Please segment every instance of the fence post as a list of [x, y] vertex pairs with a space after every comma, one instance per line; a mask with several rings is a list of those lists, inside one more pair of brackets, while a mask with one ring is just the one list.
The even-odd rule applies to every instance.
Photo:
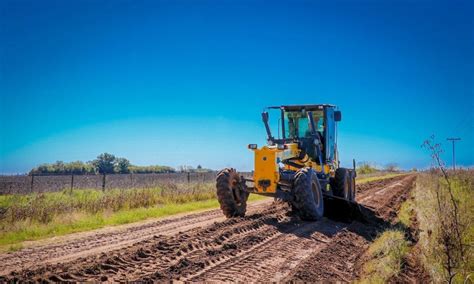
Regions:
[[71, 177], [71, 193], [72, 193], [74, 185], [74, 174], [72, 174]]
[[102, 182], [102, 190], [105, 191], [106, 179], [106, 175], [104, 172]]
[[190, 182], [190, 172], [187, 172], [187, 181], [189, 185]]
[[35, 192], [34, 191], [34, 174], [32, 174], [31, 177], [31, 193]]

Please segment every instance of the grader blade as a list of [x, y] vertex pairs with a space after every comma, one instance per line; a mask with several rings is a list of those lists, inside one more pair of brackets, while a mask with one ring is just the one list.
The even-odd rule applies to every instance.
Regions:
[[333, 219], [345, 222], [350, 222], [356, 220], [360, 222], [366, 223], [370, 221], [373, 214], [371, 210], [355, 202], [347, 200], [343, 198], [334, 196], [324, 195], [324, 216]]

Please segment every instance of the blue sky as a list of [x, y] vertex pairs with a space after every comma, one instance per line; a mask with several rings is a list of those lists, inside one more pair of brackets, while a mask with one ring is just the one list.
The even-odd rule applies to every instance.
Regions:
[[349, 165], [352, 158], [381, 165], [394, 162], [405, 168], [430, 166], [429, 155], [419, 145], [433, 133], [446, 149], [445, 159], [450, 163], [451, 148], [445, 139], [449, 136], [459, 136], [463, 139], [457, 145], [457, 164], [474, 165], [473, 111], [474, 101], [474, 1], [199, 1], [91, 1], [45, 1], [1, 0], [0, 9], [0, 173], [22, 173], [43, 162], [91, 160], [104, 151], [129, 158], [133, 164], [197, 165], [217, 169], [230, 166], [243, 170], [252, 169], [253, 156], [246, 148], [247, 143], [265, 144], [265, 134], [259, 113], [268, 105], [311, 103], [330, 103], [338, 105], [344, 114], [339, 127], [339, 147], [343, 164]]

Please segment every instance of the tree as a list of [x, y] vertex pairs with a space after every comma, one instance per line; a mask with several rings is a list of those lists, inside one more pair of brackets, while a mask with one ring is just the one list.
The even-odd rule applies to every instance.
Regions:
[[58, 161], [53, 164], [42, 164], [35, 168], [30, 171], [30, 175], [33, 174], [45, 175], [56, 174], [94, 174], [94, 166], [90, 164], [87, 164], [81, 161], [77, 161], [66, 163]]
[[360, 164], [359, 162], [357, 169], [357, 173], [362, 174], [368, 174], [373, 173], [378, 171], [376, 167], [367, 162], [361, 162]]
[[181, 172], [194, 172], [194, 168], [192, 166], [186, 165], [182, 165], [178, 167], [178, 170]]
[[398, 171], [398, 164], [394, 163], [390, 163], [386, 165], [385, 168], [386, 171], [393, 172]]
[[[173, 173], [177, 171], [173, 168], [168, 166], [155, 165], [145, 166], [138, 166], [132, 165], [128, 159], [114, 156], [114, 154], [104, 153], [97, 156], [96, 160], [85, 162], [80, 161], [66, 162], [60, 161], [50, 164], [47, 163], [38, 165], [29, 172], [30, 175], [73, 174], [73, 175], [86, 174], [105, 174], [122, 173], [120, 174], [129, 173]], [[182, 171], [195, 171], [191, 166], [182, 166]], [[201, 167], [202, 172], [208, 170]]]
[[142, 166], [130, 165], [129, 170], [133, 173], [173, 173], [177, 171], [174, 168], [167, 166], [154, 165], [148, 166]]
[[107, 153], [103, 153], [98, 156], [92, 163], [97, 170], [100, 174], [107, 174], [114, 173], [114, 169], [116, 157], [114, 155]]
[[131, 165], [129, 161], [125, 158], [117, 158], [115, 162], [115, 172], [123, 174], [128, 173], [130, 173], [130, 167]]
[[57, 161], [53, 164], [54, 172], [60, 174], [65, 172], [65, 165], [63, 161]]

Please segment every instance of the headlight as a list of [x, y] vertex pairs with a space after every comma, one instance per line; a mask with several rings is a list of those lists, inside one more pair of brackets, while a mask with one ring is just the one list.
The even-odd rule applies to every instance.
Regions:
[[257, 144], [249, 144], [248, 147], [248, 149], [252, 149], [253, 150], [257, 149]]

